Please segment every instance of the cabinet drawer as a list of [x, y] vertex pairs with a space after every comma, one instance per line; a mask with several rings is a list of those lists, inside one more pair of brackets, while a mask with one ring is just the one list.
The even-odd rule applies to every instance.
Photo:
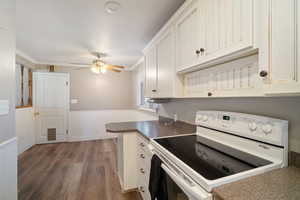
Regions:
[[147, 151], [148, 149], [147, 148], [149, 147], [147, 147], [149, 143], [149, 141], [145, 139], [140, 136], [138, 136], [137, 139], [138, 145], [138, 149], [143, 149], [141, 150]]
[[141, 195], [143, 200], [151, 200], [151, 197], [148, 187], [144, 186], [140, 186], [139, 189], [139, 191]]

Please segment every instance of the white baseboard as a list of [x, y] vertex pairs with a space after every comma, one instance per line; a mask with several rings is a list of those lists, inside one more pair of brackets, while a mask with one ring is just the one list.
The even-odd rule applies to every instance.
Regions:
[[15, 137], [13, 138], [8, 140], [2, 143], [0, 143], [0, 199], [3, 200], [17, 200], [17, 138]]

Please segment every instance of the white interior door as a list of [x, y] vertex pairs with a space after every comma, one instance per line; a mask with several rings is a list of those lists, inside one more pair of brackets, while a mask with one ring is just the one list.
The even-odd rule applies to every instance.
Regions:
[[33, 72], [33, 79], [34, 80], [33, 87], [33, 102], [35, 117], [36, 135], [37, 143], [41, 144], [44, 143], [48, 143], [63, 142], [67, 140], [68, 130], [69, 99], [69, 75], [64, 73], [55, 73]]

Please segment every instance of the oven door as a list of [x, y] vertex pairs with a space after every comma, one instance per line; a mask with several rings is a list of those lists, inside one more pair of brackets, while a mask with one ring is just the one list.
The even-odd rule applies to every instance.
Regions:
[[168, 166], [166, 164], [162, 164], [161, 166], [166, 173], [167, 174], [167, 178], [168, 196], [170, 200], [212, 200], [212, 195], [203, 189], [191, 179], [185, 175], [179, 169], [174, 167]]

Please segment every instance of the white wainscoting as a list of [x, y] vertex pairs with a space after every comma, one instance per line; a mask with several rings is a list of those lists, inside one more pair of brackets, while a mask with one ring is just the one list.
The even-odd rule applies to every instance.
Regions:
[[118, 122], [141, 121], [152, 120], [156, 120], [159, 118], [153, 113], [149, 113], [144, 111], [134, 110], [100, 110], [96, 111], [70, 111], [70, 124], [69, 141], [78, 141], [91, 140], [112, 138], [116, 137], [117, 134], [107, 133], [105, 129], [105, 124], [112, 122]]
[[17, 200], [17, 141], [16, 137], [6, 141], [2, 143], [0, 143], [0, 199], [3, 200]]
[[22, 153], [31, 147], [36, 144], [35, 138], [34, 125], [33, 111], [32, 108], [24, 108], [22, 109], [16, 109], [16, 133], [18, 140], [18, 154], [20, 154]]

